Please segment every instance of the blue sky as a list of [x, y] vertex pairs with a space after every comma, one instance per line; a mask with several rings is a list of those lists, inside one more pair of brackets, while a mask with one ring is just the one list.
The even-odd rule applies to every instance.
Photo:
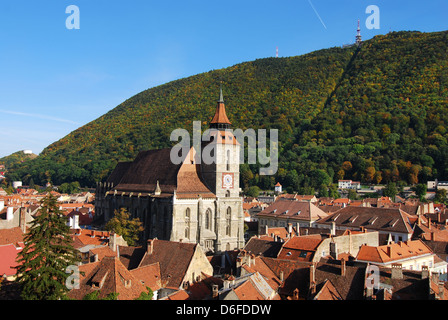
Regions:
[[[401, 30], [415, 30], [425, 32], [448, 30], [448, 0], [393, 0], [285, 0], [267, 1], [263, 0], [223, 1], [201, 0], [165, 1], [141, 0], [56, 0], [1, 0], [0, 8], [0, 157], [25, 149], [30, 149], [36, 153], [81, 126], [99, 117], [130, 97], [144, 90], [170, 81], [256, 59], [274, 56], [278, 45], [280, 57], [301, 55], [312, 51], [354, 42], [357, 20], [360, 19], [363, 39], [369, 39], [376, 35]], [[368, 30], [365, 24], [371, 14], [365, 12], [368, 5], [376, 5], [380, 11], [380, 28]], [[66, 20], [71, 15], [65, 11], [70, 4], [79, 7], [80, 29], [66, 29]]]

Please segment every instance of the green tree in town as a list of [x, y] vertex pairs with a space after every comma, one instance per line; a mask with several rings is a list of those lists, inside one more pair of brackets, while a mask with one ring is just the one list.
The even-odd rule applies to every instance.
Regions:
[[139, 235], [144, 229], [141, 222], [138, 218], [130, 219], [130, 215], [126, 208], [121, 208], [119, 211], [117, 210], [114, 211], [114, 217], [108, 221], [105, 227], [106, 230], [114, 232], [117, 234], [122, 236], [129, 246], [133, 246], [137, 243], [139, 239]]
[[261, 191], [261, 189], [257, 186], [251, 186], [253, 187], [249, 187], [246, 192], [245, 191], [246, 196], [251, 197], [258, 197]]
[[386, 186], [382, 191], [384, 196], [389, 197], [393, 200], [391, 201], [395, 201], [395, 198], [399, 191], [395, 183], [393, 182], [391, 182], [386, 185]]
[[425, 197], [427, 192], [427, 185], [425, 184], [418, 184], [411, 188], [413, 190], [420, 201], [425, 201]]
[[102, 298], [99, 298], [100, 292], [99, 290], [95, 290], [90, 293], [86, 294], [83, 298], [83, 300], [118, 300], [118, 296], [120, 294], [115, 292], [109, 293], [106, 297]]
[[147, 286], [146, 285], [147, 292], [141, 292], [140, 296], [134, 300], [152, 300], [154, 294], [151, 288]]
[[445, 189], [437, 189], [436, 192], [435, 196], [434, 201], [440, 203], [445, 203], [446, 201], [447, 194], [447, 190]]
[[49, 193], [46, 197], [41, 200], [40, 205], [41, 206], [24, 238], [25, 247], [22, 251], [18, 253], [17, 261], [19, 265], [16, 267], [18, 276], [16, 280], [22, 287], [22, 298], [26, 300], [55, 300], [62, 299], [69, 290], [66, 285], [66, 280], [69, 275], [66, 271], [68, 266], [72, 265], [76, 265], [79, 260], [77, 252], [73, 247], [71, 234], [66, 218], [59, 209], [57, 203], [57, 199]]

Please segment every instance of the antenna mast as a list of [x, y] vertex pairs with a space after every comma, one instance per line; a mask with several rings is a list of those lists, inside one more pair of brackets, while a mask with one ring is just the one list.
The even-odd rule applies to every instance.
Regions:
[[358, 18], [358, 25], [357, 32], [356, 41], [356, 45], [359, 47], [361, 45], [362, 41], [361, 32], [360, 25], [360, 21]]

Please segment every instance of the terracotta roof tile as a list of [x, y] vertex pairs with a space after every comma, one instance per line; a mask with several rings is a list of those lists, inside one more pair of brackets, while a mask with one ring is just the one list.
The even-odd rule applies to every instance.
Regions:
[[102, 298], [106, 297], [109, 293], [119, 293], [118, 298], [120, 300], [132, 300], [138, 298], [141, 293], [146, 291], [145, 286], [129, 271], [125, 267], [119, 260], [117, 257], [105, 257], [101, 262], [91, 263], [79, 266], [80, 272], [85, 272], [85, 275], [81, 277], [79, 289], [72, 289], [67, 296], [74, 299], [82, 299], [85, 295], [99, 289], [99, 297]]
[[364, 245], [360, 249], [355, 260], [366, 261], [381, 263], [390, 263], [396, 260], [404, 259], [409, 258], [416, 258], [423, 255], [432, 254], [432, 250], [420, 240], [414, 240], [410, 241], [406, 241], [382, 246], [374, 247]]

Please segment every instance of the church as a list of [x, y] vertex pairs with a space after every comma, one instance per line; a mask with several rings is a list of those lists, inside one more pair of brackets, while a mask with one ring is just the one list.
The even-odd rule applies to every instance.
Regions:
[[209, 139], [201, 144], [201, 152], [211, 149], [215, 161], [200, 161], [193, 146], [186, 155], [182, 155], [182, 161], [178, 164], [174, 164], [170, 157], [171, 148], [145, 151], [140, 152], [132, 162], [119, 162], [105, 183], [97, 183], [95, 206], [95, 219], [105, 223], [113, 217], [115, 209], [127, 208], [131, 218], [139, 218], [144, 227], [143, 240], [155, 238], [166, 240], [200, 244], [205, 252], [218, 252], [244, 248], [244, 218], [242, 205], [243, 201], [239, 194], [239, 169], [240, 145], [232, 133], [226, 130], [232, 127], [227, 115], [221, 89], [215, 114], [210, 123]]

